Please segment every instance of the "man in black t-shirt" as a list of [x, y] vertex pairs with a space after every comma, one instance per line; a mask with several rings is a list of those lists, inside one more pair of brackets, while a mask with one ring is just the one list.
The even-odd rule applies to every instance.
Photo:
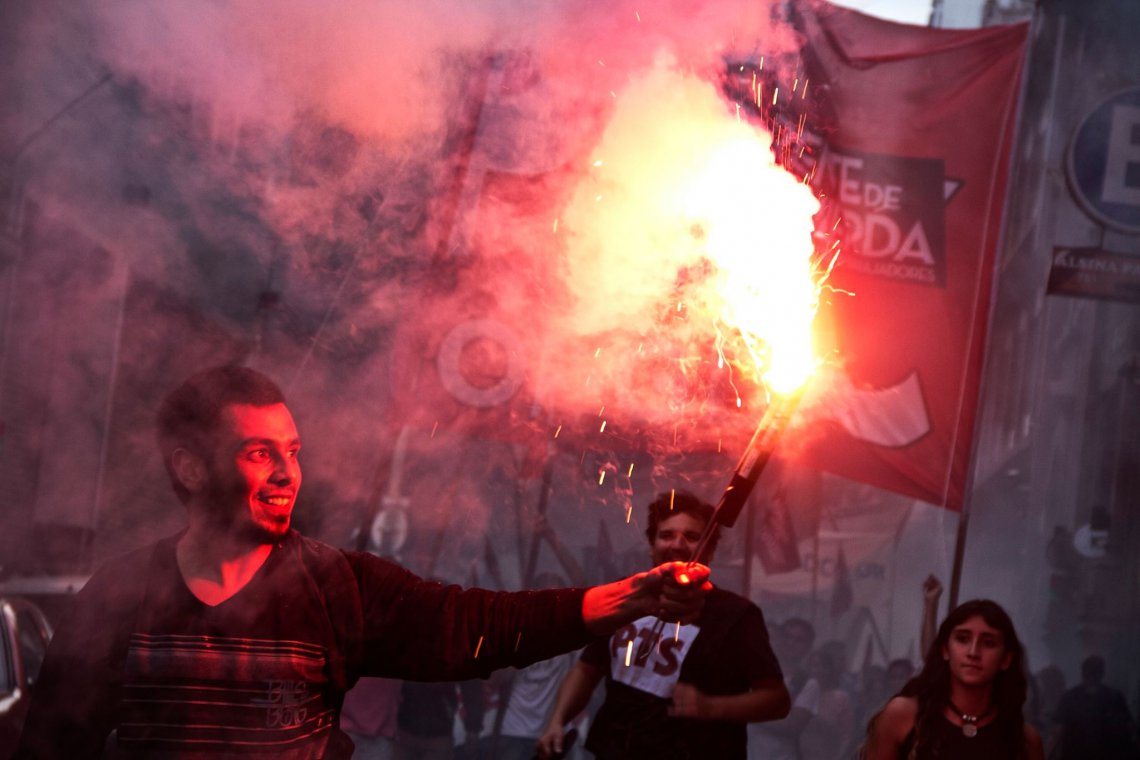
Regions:
[[36, 685], [16, 758], [98, 758], [113, 733], [115, 757], [178, 758], [271, 757], [277, 760], [335, 760], [351, 757], [353, 746], [338, 724], [345, 693], [361, 675], [442, 682], [484, 677], [497, 667], [524, 666], [580, 646], [654, 610], [692, 620], [704, 602], [707, 568], [697, 568], [698, 583], [681, 584], [674, 577], [684, 566], [678, 562], [602, 587], [508, 593], [462, 588], [424, 581], [399, 566], [366, 553], [342, 551], [300, 535], [289, 527], [301, 480], [299, 434], [279, 388], [265, 376], [244, 367], [219, 367], [193, 376], [165, 398], [158, 415], [159, 443], [172, 486], [187, 510], [188, 526], [183, 532], [105, 564], [77, 596], [70, 619], [58, 628]]
[[[771, 649], [763, 616], [758, 606], [737, 595], [714, 588], [698, 618], [690, 624], [669, 623], [647, 657], [636, 659], [642, 641], [651, 635], [657, 618], [650, 615], [620, 627], [611, 637], [590, 643], [562, 684], [551, 718], [538, 746], [541, 758], [560, 754], [565, 726], [584, 708], [598, 683], [605, 678], [607, 696], [596, 716], [585, 747], [601, 760], [652, 758], [656, 760], [711, 758], [734, 760], [746, 757], [746, 723], [778, 719], [788, 713], [790, 701], [778, 663]], [[647, 536], [653, 563], [688, 560], [714, 510], [689, 493], [663, 494], [649, 505]], [[715, 548], [715, 535], [708, 550]]]

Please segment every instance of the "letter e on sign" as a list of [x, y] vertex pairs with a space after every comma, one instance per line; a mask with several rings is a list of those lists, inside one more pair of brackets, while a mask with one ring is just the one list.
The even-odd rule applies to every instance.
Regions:
[[1140, 234], [1140, 86], [1114, 93], [1087, 114], [1074, 135], [1068, 157], [1068, 174], [1073, 194], [1087, 213], [1102, 224], [1127, 233]]

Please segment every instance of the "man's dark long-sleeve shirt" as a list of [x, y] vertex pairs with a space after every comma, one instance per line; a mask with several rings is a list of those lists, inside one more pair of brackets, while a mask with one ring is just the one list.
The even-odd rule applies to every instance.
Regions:
[[583, 590], [499, 593], [426, 582], [394, 564], [368, 554], [340, 551], [292, 532], [277, 545], [249, 584], [219, 605], [207, 606], [190, 593], [176, 565], [176, 536], [107, 564], [78, 595], [72, 616], [57, 631], [35, 691], [17, 758], [98, 758], [109, 733], [115, 730], [118, 752], [127, 757], [213, 758], [263, 753], [278, 758], [349, 758], [352, 746], [336, 724], [345, 692], [362, 675], [431, 681], [484, 677], [497, 667], [525, 665], [583, 645], [590, 639], [581, 616]]

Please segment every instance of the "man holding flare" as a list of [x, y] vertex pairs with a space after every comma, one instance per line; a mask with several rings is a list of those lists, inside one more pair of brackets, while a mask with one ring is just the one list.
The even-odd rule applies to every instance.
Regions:
[[[227, 366], [198, 372], [167, 396], [158, 413], [158, 441], [173, 488], [187, 509], [188, 527], [180, 533], [112, 561], [99, 570], [77, 596], [70, 619], [59, 627], [36, 685], [17, 758], [98, 758], [109, 741], [121, 757], [204, 758], [208, 757], [349, 758], [353, 744], [338, 726], [345, 692], [363, 675], [420, 680], [456, 680], [485, 676], [498, 667], [525, 665], [578, 647], [648, 614], [689, 622], [698, 617], [710, 588], [707, 567], [671, 561], [617, 582], [590, 588], [500, 593], [431, 583], [371, 554], [338, 550], [298, 534], [289, 524], [301, 482], [300, 437], [281, 390], [264, 375], [244, 367]], [[682, 568], [689, 582], [675, 578]]]

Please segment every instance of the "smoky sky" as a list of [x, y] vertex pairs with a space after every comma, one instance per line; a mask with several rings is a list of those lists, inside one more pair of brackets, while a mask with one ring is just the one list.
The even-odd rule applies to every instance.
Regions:
[[[715, 453], [725, 418], [742, 398], [755, 411], [763, 401], [755, 383], [737, 375], [716, 387], [716, 330], [673, 290], [693, 271], [640, 254], [652, 241], [597, 242], [603, 223], [615, 236], [645, 232], [588, 208], [599, 188], [630, 206], [647, 190], [612, 173], [623, 161], [635, 172], [693, 145], [651, 139], [655, 128], [700, 118], [745, 132], [763, 146], [768, 136], [742, 123], [716, 84], [726, 62], [794, 52], [796, 39], [765, 3], [712, 4], [679, 0], [654, 4], [566, 2], [345, 2], [332, 8], [306, 3], [8, 2], [11, 109], [4, 114], [3, 143], [13, 190], [43, 228], [72, 229], [82, 240], [53, 263], [30, 256], [25, 269], [43, 272], [48, 302], [67, 302], [76, 341], [107, 349], [85, 363], [87, 381], [49, 391], [24, 389], [62, 440], [70, 414], [94, 419], [87, 446], [106, 450], [78, 473], [50, 464], [41, 466], [38, 484], [54, 483], [35, 509], [40, 520], [85, 525], [96, 515], [99, 535], [118, 535], [114, 549], [177, 521], [177, 515], [122, 506], [155, 500], [165, 487], [153, 454], [147, 419], [163, 390], [203, 364], [239, 361], [265, 370], [285, 386], [306, 439], [307, 492], [328, 507], [299, 514], [319, 533], [343, 536], [387, 489], [395, 430], [411, 423], [424, 479], [508, 480], [530, 465], [517, 449], [543, 447], [512, 432], [522, 428], [553, 441], [590, 481], [610, 471], [614, 509], [625, 515], [632, 503], [630, 467], [637, 461], [655, 489], [694, 475], [671, 471], [687, 428]], [[471, 433], [510, 454], [493, 473], [453, 462]], [[438, 390], [441, 355], [460, 365], [469, 397], [456, 404], [454, 388]], [[60, 291], [58, 277], [81, 278], [76, 249], [102, 251], [76, 287], [90, 307]], [[52, 316], [33, 310], [30, 290], [17, 301], [29, 319], [60, 342]], [[451, 331], [464, 320], [485, 327], [491, 337], [457, 345]], [[492, 523], [495, 495], [467, 501], [485, 506], [477, 528]], [[443, 506], [416, 516], [432, 525], [448, 522]], [[428, 500], [457, 499], [444, 487]], [[490, 410], [502, 418], [469, 422]]]

